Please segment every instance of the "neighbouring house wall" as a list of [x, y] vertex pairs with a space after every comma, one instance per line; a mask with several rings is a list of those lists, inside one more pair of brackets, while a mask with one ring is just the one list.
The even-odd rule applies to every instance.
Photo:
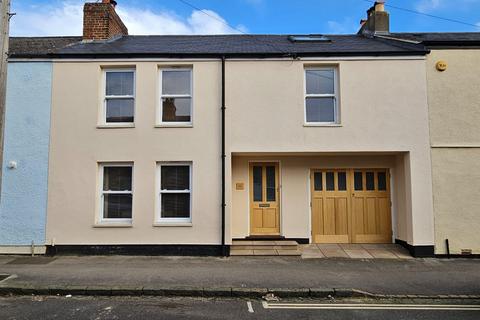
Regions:
[[[193, 128], [155, 128], [155, 114], [158, 101], [158, 67], [176, 65], [180, 63], [131, 62], [119, 64], [92, 62], [77, 63], [61, 62], [54, 64], [52, 119], [47, 237], [48, 243], [65, 244], [221, 244], [221, 112], [221, 65], [219, 61], [186, 63], [193, 68]], [[134, 162], [133, 193], [133, 226], [126, 228], [95, 228], [96, 217], [98, 165], [99, 161], [123, 161]], [[156, 192], [155, 187], [155, 170], [157, 161], [193, 161], [192, 190], [192, 226], [154, 226]], [[136, 95], [135, 128], [101, 129], [96, 128], [100, 106], [101, 80], [101, 66], [136, 66]]]
[[[432, 166], [435, 221], [435, 242], [437, 255], [446, 253], [445, 239], [449, 239], [451, 253], [457, 254], [461, 253], [461, 249], [471, 249], [473, 253], [480, 254], [480, 235], [478, 231], [480, 227], [479, 211], [480, 203], [480, 177], [479, 173], [480, 165], [480, 110], [479, 106], [480, 96], [480, 91], [478, 87], [480, 67], [480, 50], [458, 49], [460, 50], [433, 50], [428, 57], [427, 64], [428, 93], [432, 151]], [[441, 72], [436, 70], [435, 65], [440, 59], [448, 63], [447, 71]]]
[[[394, 155], [312, 155], [308, 156], [302, 155], [272, 155], [268, 156], [234, 156], [232, 163], [232, 223], [232, 238], [243, 238], [249, 235], [249, 163], [257, 161], [279, 161], [280, 167], [280, 215], [281, 235], [287, 238], [309, 238], [311, 229], [310, 196], [310, 173], [311, 169], [343, 168], [348, 169], [371, 168], [389, 168], [392, 175], [392, 190], [391, 194], [392, 206], [392, 213], [395, 217], [392, 223], [404, 219], [407, 213], [404, 209], [405, 205], [399, 205], [398, 195], [404, 196], [405, 190], [402, 176], [396, 177], [393, 172], [397, 168]], [[235, 190], [234, 185], [239, 182], [245, 185], [245, 190]], [[395, 231], [399, 228], [397, 224], [392, 226]], [[408, 239], [401, 236], [402, 241]], [[395, 238], [399, 236], [394, 234]]]
[[[50, 124], [52, 63], [30, 62], [26, 63], [10, 62], [8, 66], [4, 152], [0, 212], [0, 245], [30, 245], [32, 241], [36, 244], [44, 245], [45, 241], [45, 226], [47, 202], [47, 190]], [[8, 168], [10, 161], [17, 162], [17, 168]]]
[[[309, 152], [401, 152], [407, 154], [403, 159], [406, 181], [405, 210], [410, 214], [399, 227], [399, 231], [411, 245], [433, 245], [434, 241], [431, 167], [425, 59], [367, 59], [332, 61], [228, 61], [226, 77], [229, 153], [234, 154], [250, 153]], [[338, 66], [340, 110], [341, 124], [336, 126], [320, 127], [304, 127], [304, 68], [310, 66], [333, 66]], [[237, 223], [232, 220], [232, 227]]]

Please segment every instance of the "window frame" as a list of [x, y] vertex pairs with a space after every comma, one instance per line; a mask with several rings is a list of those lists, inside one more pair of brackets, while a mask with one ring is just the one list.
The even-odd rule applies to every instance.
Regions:
[[[135, 125], [136, 115], [136, 68], [102, 68], [102, 83], [103, 81], [101, 98], [102, 100], [101, 106], [102, 105], [100, 126], [105, 127], [132, 127]], [[127, 99], [133, 99], [133, 122], [107, 122], [107, 100], [118, 99], [118, 100]], [[107, 73], [117, 73], [120, 72], [133, 72], [133, 95], [107, 95]]]
[[[166, 68], [160, 67], [158, 69], [158, 86], [159, 94], [157, 111], [156, 120], [156, 127], [193, 127], [194, 98], [193, 95], [194, 90], [193, 85], [193, 66], [182, 66], [180, 67], [170, 67]], [[163, 98], [190, 98], [190, 121], [163, 121]], [[163, 94], [163, 72], [165, 71], [169, 72], [190, 71], [190, 94], [186, 95], [187, 94]]]
[[[97, 194], [99, 207], [98, 210], [98, 216], [97, 223], [101, 225], [108, 224], [131, 225], [133, 221], [134, 203], [134, 162], [99, 162], [98, 165], [98, 190]], [[104, 218], [104, 194], [131, 194], [132, 198], [132, 209], [131, 218]], [[131, 167], [132, 171], [131, 186], [131, 191], [103, 191], [104, 177], [104, 169], [107, 167]]]
[[[340, 125], [339, 99], [338, 91], [338, 67], [334, 66], [326, 66], [322, 67], [308, 67], [304, 68], [304, 126], [336, 126]], [[308, 121], [307, 116], [307, 98], [333, 98], [334, 102], [334, 121]], [[333, 71], [333, 80], [334, 94], [307, 94], [307, 71], [327, 71]]]
[[[156, 201], [155, 210], [155, 218], [154, 225], [176, 225], [183, 226], [181, 225], [189, 226], [192, 224], [193, 206], [193, 163], [188, 161], [175, 162], [166, 161], [162, 162], [156, 162], [156, 192], [155, 197]], [[161, 212], [162, 198], [162, 194], [190, 194], [190, 202], [189, 206], [190, 216], [187, 218], [163, 218]], [[162, 167], [166, 167], [169, 166], [189, 166], [189, 190], [161, 190], [161, 173]]]

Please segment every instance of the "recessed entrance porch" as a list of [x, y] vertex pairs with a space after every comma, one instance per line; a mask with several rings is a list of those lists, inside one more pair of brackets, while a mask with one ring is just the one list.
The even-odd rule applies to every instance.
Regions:
[[408, 153], [395, 152], [383, 153], [285, 153], [265, 154], [253, 153], [232, 155], [231, 224], [232, 239], [293, 240], [301, 244], [316, 243], [327, 243], [392, 244], [397, 239], [403, 240], [408, 238], [411, 209], [410, 199], [411, 185], [408, 169], [409, 161]]

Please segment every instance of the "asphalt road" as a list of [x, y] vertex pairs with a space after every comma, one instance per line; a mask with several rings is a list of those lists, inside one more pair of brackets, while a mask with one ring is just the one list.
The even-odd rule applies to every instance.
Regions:
[[[319, 320], [326, 319], [330, 320], [367, 319], [387, 319], [391, 320], [408, 319], [437, 320], [480, 319], [480, 301], [465, 300], [461, 301], [415, 301], [411, 300], [393, 301], [378, 301], [354, 299], [338, 301], [314, 300], [305, 300], [285, 301], [266, 303], [256, 300], [228, 299], [130, 297], [107, 298], [99, 297], [56, 297], [28, 296], [26, 297], [0, 297], [0, 319], [5, 320], [16, 319], [93, 319], [97, 320], [112, 319], [266, 319], [274, 320], [279, 319], [314, 319]], [[438, 306], [430, 307], [425, 305], [436, 305], [440, 304], [444, 305], [440, 308], [455, 308], [477, 308], [477, 310], [437, 310]], [[401, 308], [420, 308], [428, 310], [397, 310]], [[353, 308], [344, 310], [331, 308], [346, 308]]]

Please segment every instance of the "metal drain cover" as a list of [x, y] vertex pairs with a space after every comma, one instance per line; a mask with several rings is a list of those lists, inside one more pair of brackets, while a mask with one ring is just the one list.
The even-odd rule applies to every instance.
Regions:
[[23, 265], [42, 265], [47, 264], [55, 260], [56, 260], [56, 258], [48, 257], [20, 257], [6, 263], [6, 264]]

